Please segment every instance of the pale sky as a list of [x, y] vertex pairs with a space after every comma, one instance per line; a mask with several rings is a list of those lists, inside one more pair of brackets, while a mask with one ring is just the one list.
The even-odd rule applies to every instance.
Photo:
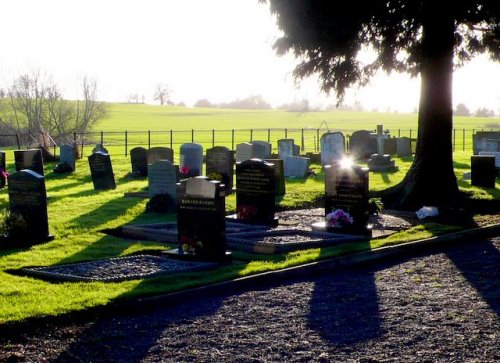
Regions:
[[[97, 79], [101, 100], [126, 102], [129, 95], [135, 93], [145, 96], [146, 102], [152, 103], [155, 84], [162, 82], [170, 85], [173, 102], [185, 102], [188, 106], [205, 97], [214, 103], [228, 101], [253, 95], [261, 95], [274, 106], [305, 98], [313, 105], [325, 105], [335, 103], [335, 97], [321, 94], [314, 78], [304, 81], [299, 88], [295, 87], [291, 74], [294, 64], [293, 56], [277, 57], [272, 49], [273, 42], [280, 36], [267, 5], [262, 5], [256, 0], [11, 0], [1, 0], [0, 31], [2, 35], [0, 57], [0, 88], [8, 88], [14, 76], [38, 69], [53, 76], [67, 98], [78, 98], [82, 77], [87, 76]], [[500, 113], [500, 64], [491, 64], [484, 56], [454, 73], [454, 105], [463, 102], [472, 110], [485, 106]], [[376, 77], [370, 85], [360, 90], [352, 90], [346, 99], [348, 105], [358, 99], [368, 109], [411, 111], [418, 105], [419, 80], [394, 74], [389, 77], [382, 75]]]

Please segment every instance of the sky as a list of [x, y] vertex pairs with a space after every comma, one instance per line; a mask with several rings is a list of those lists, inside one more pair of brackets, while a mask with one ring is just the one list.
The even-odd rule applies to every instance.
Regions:
[[[256, 0], [1, 0], [0, 31], [2, 35], [0, 58], [0, 88], [7, 88], [15, 76], [37, 70], [51, 75], [66, 97], [72, 99], [79, 98], [81, 82], [84, 76], [96, 79], [101, 101], [126, 102], [131, 94], [144, 95], [146, 103], [153, 103], [154, 87], [159, 83], [169, 84], [172, 100], [191, 106], [199, 99], [206, 98], [214, 103], [225, 102], [253, 95], [261, 95], [274, 106], [307, 98], [312, 106], [325, 106], [336, 102], [334, 95], [327, 96], [321, 92], [316, 79], [307, 79], [297, 86], [291, 74], [297, 61], [290, 55], [278, 57], [271, 47], [280, 34], [267, 5], [260, 4]], [[359, 100], [367, 110], [410, 112], [417, 108], [419, 93], [419, 80], [393, 73], [389, 76], [379, 73], [366, 88], [349, 90], [345, 103], [350, 105]], [[500, 64], [489, 63], [486, 57], [480, 57], [454, 73], [454, 104], [464, 103], [472, 110], [485, 106], [500, 114]]]

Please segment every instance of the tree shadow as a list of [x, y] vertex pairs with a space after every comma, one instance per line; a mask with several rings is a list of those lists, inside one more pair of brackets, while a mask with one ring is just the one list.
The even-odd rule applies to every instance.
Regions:
[[461, 273], [476, 290], [499, 318], [500, 316], [500, 238], [497, 237], [497, 245], [495, 246], [491, 240], [484, 240], [477, 242], [471, 242], [464, 244], [460, 249], [456, 249], [446, 252], [447, 257], [451, 260]]

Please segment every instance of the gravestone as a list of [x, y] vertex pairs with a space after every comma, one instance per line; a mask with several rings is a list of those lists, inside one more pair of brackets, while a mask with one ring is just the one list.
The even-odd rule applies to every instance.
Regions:
[[6, 154], [4, 151], [0, 151], [0, 188], [4, 188], [6, 184], [6, 181], [8, 173], [6, 167]]
[[29, 240], [37, 242], [47, 241], [53, 238], [49, 233], [46, 190], [44, 176], [37, 173], [29, 169], [25, 169], [10, 175], [8, 179], [9, 208], [11, 212], [21, 215], [26, 223], [26, 230], [22, 231], [18, 231], [19, 235], [8, 236], [14, 239], [18, 238], [21, 240]]
[[398, 137], [396, 143], [396, 148], [397, 156], [400, 157], [405, 157], [412, 156], [411, 139], [407, 137]]
[[384, 154], [392, 155], [396, 155], [397, 153], [397, 138], [393, 137], [394, 138], [389, 138], [384, 140]]
[[500, 152], [490, 152], [483, 151], [479, 152], [479, 155], [493, 156], [495, 159], [495, 167], [497, 171], [497, 175], [498, 174], [500, 173]]
[[309, 158], [294, 156], [286, 156], [283, 158], [284, 168], [284, 176], [287, 177], [304, 178], [308, 176], [310, 164], [310, 160]]
[[[347, 166], [336, 163], [325, 167], [325, 217], [326, 221], [318, 224], [313, 224], [313, 229], [321, 229], [326, 226], [326, 230], [338, 233], [359, 234], [372, 234], [368, 226], [369, 210], [369, 177], [368, 168], [363, 168], [355, 165]], [[337, 217], [328, 221], [329, 215]], [[347, 212], [349, 219], [343, 218]]]
[[75, 147], [72, 145], [68, 144], [64, 144], [60, 146], [60, 164], [67, 164], [74, 172], [76, 169], [76, 160]]
[[174, 163], [174, 153], [172, 149], [167, 147], [154, 147], [147, 150], [147, 164], [152, 164], [157, 161], [162, 160], [167, 160], [171, 162], [172, 163]]
[[132, 173], [141, 176], [148, 176], [148, 171], [147, 150], [142, 147], [136, 147], [132, 149], [131, 148], [130, 153]]
[[475, 186], [491, 188], [495, 188], [496, 169], [495, 168], [495, 157], [487, 155], [472, 155], [471, 158], [471, 185]]
[[97, 152], [101, 152], [107, 154], [109, 154], [108, 150], [102, 145], [104, 144], [96, 144], [92, 151], [92, 155], [93, 154]]
[[500, 152], [500, 131], [477, 131], [473, 136], [473, 151], [474, 155], [478, 155], [480, 151], [493, 152]]
[[175, 254], [179, 256], [186, 255], [201, 260], [220, 262], [227, 262], [226, 245], [225, 197], [220, 181], [210, 180], [202, 175], [182, 182], [185, 191], [180, 200], [178, 208], [177, 219], [178, 238], [179, 244], [178, 248]]
[[275, 195], [281, 197], [285, 195], [286, 193], [286, 189], [284, 169], [284, 163], [283, 159], [266, 159], [265, 162], [272, 164], [274, 164], [275, 189]]
[[180, 146], [180, 169], [182, 174], [186, 177], [194, 177], [202, 175], [203, 161], [203, 148], [200, 144], [192, 143], [187, 143]]
[[293, 156], [299, 156], [300, 154], [300, 146], [295, 144], [293, 146]]
[[365, 161], [370, 158], [371, 154], [377, 153], [377, 141], [370, 137], [371, 132], [367, 130], [357, 130], [352, 133], [349, 140], [349, 153], [353, 160], [360, 160]]
[[20, 171], [25, 169], [29, 169], [41, 175], [44, 175], [44, 171], [42, 153], [40, 149], [31, 149], [27, 150], [14, 150], [15, 163], [16, 171]]
[[274, 165], [258, 159], [252, 159], [236, 164], [236, 215], [227, 217], [232, 221], [251, 224], [260, 224], [272, 226], [277, 225], [277, 219], [274, 215], [275, 211], [275, 180]]
[[115, 189], [116, 187], [111, 161], [109, 154], [98, 151], [88, 157], [91, 174], [92, 179], [95, 190], [104, 190]]
[[241, 143], [236, 146], [236, 162], [241, 162], [252, 159], [254, 156], [254, 145], [250, 143]]
[[329, 132], [322, 135], [320, 140], [321, 152], [321, 163], [323, 167], [332, 163], [344, 157], [345, 149], [345, 139], [343, 134], [339, 132]]
[[271, 151], [272, 145], [264, 141], [252, 141], [253, 149], [253, 157], [251, 158], [257, 158], [263, 160], [271, 157]]
[[176, 184], [177, 180], [176, 173], [176, 168], [170, 161], [166, 160], [160, 160], [148, 165], [148, 194], [150, 198], [154, 197], [156, 195], [168, 195], [174, 203], [177, 199]]
[[384, 141], [389, 139], [389, 134], [384, 132], [383, 125], [377, 125], [377, 132], [369, 135], [377, 141], [377, 153], [371, 155], [371, 158], [367, 161], [368, 167], [370, 171], [392, 171], [396, 169], [394, 160], [391, 160], [391, 155], [387, 154], [384, 154]]
[[224, 146], [217, 146], [206, 150], [206, 176], [213, 180], [219, 180], [223, 185], [224, 191], [228, 194], [232, 192], [233, 186], [234, 164], [234, 153]]
[[278, 140], [278, 152], [279, 158], [283, 159], [286, 156], [295, 156], [294, 153], [294, 140], [292, 139], [280, 139], [282, 140]]

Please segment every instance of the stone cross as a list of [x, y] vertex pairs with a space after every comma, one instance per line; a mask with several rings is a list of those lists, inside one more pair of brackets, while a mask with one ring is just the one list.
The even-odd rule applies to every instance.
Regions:
[[376, 133], [372, 133], [371, 132], [370, 137], [376, 139], [377, 143], [378, 155], [383, 155], [384, 153], [384, 140], [389, 138], [389, 134], [384, 134], [383, 129], [383, 125], [377, 125], [377, 131]]

